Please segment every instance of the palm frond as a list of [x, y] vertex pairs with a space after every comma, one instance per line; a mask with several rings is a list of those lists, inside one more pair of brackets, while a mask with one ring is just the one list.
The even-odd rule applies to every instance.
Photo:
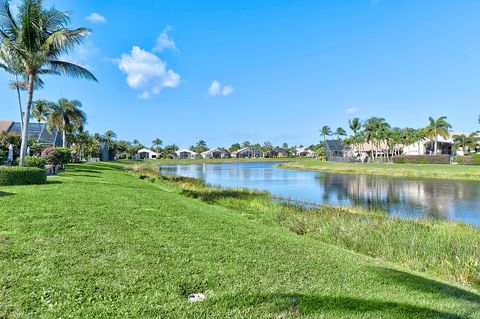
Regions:
[[16, 22], [11, 11], [9, 1], [5, 0], [1, 6], [0, 7], [0, 25], [2, 25], [1, 34], [2, 32], [2, 37], [7, 37], [11, 39], [15, 39], [17, 37], [18, 33], [18, 27]]
[[5, 64], [1, 62], [0, 63], [0, 69], [2, 69], [7, 72], [10, 73], [11, 73], [11, 69]]
[[58, 10], [53, 7], [45, 11], [44, 16], [44, 27], [47, 33], [53, 33], [58, 30], [59, 25], [60, 26], [65, 26], [70, 22], [70, 18], [66, 12], [63, 12]]
[[74, 47], [82, 43], [85, 38], [89, 35], [91, 31], [86, 28], [80, 28], [72, 30], [64, 28], [54, 32], [48, 36], [42, 44], [41, 49], [50, 57], [59, 57], [70, 52]]
[[76, 78], [82, 78], [98, 82], [95, 76], [87, 69], [72, 63], [63, 61], [51, 60], [46, 63], [48, 63], [51, 70], [58, 73], [63, 75], [67, 75]]

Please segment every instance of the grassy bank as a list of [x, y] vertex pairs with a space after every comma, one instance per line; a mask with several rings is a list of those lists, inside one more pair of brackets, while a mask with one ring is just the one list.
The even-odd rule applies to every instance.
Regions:
[[[0, 318], [73, 318], [86, 317], [139, 318], [309, 318], [480, 318], [480, 295], [473, 290], [433, 279], [397, 266], [325, 243], [311, 236], [300, 236], [288, 229], [285, 218], [280, 216], [272, 221], [258, 194], [247, 195], [248, 201], [240, 200], [246, 196], [233, 192], [227, 195], [213, 191], [206, 197], [168, 181], [141, 179], [116, 164], [69, 165], [67, 172], [49, 179], [49, 184], [38, 186], [1, 187], [0, 201]], [[190, 304], [185, 298], [192, 292], [205, 292], [206, 301]], [[234, 208], [227, 208], [224, 202], [239, 200]]]
[[[292, 205], [286, 205], [274, 202], [268, 193], [238, 189], [223, 189], [205, 185], [202, 181], [186, 178], [168, 176], [159, 178], [171, 184], [178, 192], [189, 197], [198, 198], [206, 202], [240, 210], [242, 213], [249, 212], [250, 217], [268, 224], [279, 225], [296, 233], [314, 238], [322, 242], [340, 246], [353, 251], [399, 264], [413, 270], [427, 272], [440, 278], [464, 285], [470, 285], [480, 289], [480, 231], [470, 226], [449, 222], [426, 220], [409, 220], [391, 217], [380, 211], [368, 211], [358, 208], [318, 207], [309, 209]], [[153, 182], [157, 174], [146, 165], [133, 165], [133, 170], [150, 177]]]
[[280, 167], [292, 169], [296, 169], [315, 170], [327, 172], [338, 173], [365, 174], [391, 176], [414, 178], [427, 178], [450, 179], [475, 180], [480, 180], [480, 166], [452, 165], [415, 164], [401, 164], [379, 163], [346, 163], [326, 162], [310, 159], [308, 160], [297, 161], [280, 164]]

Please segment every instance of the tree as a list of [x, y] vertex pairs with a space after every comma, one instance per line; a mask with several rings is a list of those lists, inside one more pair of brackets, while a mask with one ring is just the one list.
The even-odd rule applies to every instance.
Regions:
[[74, 161], [79, 162], [84, 160], [89, 157], [100, 157], [100, 146], [99, 142], [95, 137], [90, 135], [88, 131], [84, 131], [78, 133], [71, 136], [70, 141], [70, 147]]
[[351, 120], [349, 120], [349, 128], [353, 131], [354, 135], [361, 130], [362, 126], [362, 125], [359, 118], [357, 117], [356, 117]]
[[157, 138], [153, 140], [152, 143], [153, 148], [156, 153], [160, 153], [161, 151], [161, 146], [163, 143], [163, 141], [159, 138]]
[[323, 136], [325, 142], [327, 136], [331, 136], [332, 134], [330, 127], [326, 126], [323, 126], [321, 130], [320, 131], [322, 136]]
[[374, 162], [377, 159], [379, 150], [382, 142], [387, 138], [387, 133], [390, 128], [390, 126], [384, 118], [372, 117], [366, 121], [363, 125], [365, 130], [365, 140], [373, 145], [373, 149], [372, 153]]
[[390, 130], [387, 130], [386, 137], [386, 142], [388, 147], [387, 154], [387, 160], [389, 160], [389, 155], [397, 155], [399, 143], [400, 145], [403, 139], [403, 133], [402, 129], [398, 128], [394, 128]]
[[231, 153], [236, 151], [240, 149], [241, 149], [241, 145], [239, 143], [235, 143], [231, 145], [228, 150], [230, 151], [228, 152], [232, 152]]
[[180, 148], [174, 144], [172, 145], [167, 145], [163, 148], [162, 153], [162, 158], [174, 158], [175, 154], [175, 152]]
[[208, 150], [207, 143], [203, 140], [201, 140], [197, 142], [196, 145], [191, 147], [191, 150], [199, 154]]
[[244, 141], [242, 144], [242, 148], [246, 148], [251, 147], [251, 143], [248, 141]]
[[434, 118], [429, 116], [429, 125], [424, 128], [424, 133], [430, 140], [434, 142], [434, 154], [437, 154], [438, 144], [438, 135], [444, 138], [448, 138], [449, 134], [448, 133], [448, 129], [452, 127], [451, 124], [446, 121], [447, 117], [446, 116], [442, 116], [434, 120]]
[[454, 144], [456, 148], [462, 148], [463, 153], [466, 154], [472, 150], [476, 150], [475, 149], [477, 145], [478, 137], [477, 139], [476, 133], [472, 133], [468, 136], [464, 134], [458, 135], [453, 136], [453, 138]]
[[50, 112], [48, 116], [47, 124], [47, 128], [51, 131], [55, 129], [62, 132], [63, 147], [67, 147], [67, 134], [71, 134], [77, 131], [81, 132], [86, 122], [86, 116], [84, 112], [80, 110], [82, 105], [80, 101], [76, 100], [69, 100], [62, 98], [56, 103], [50, 103]]
[[272, 151], [273, 151], [273, 146], [271, 142], [267, 141], [266, 141], [261, 149], [261, 150], [266, 156], [270, 156]]
[[63, 169], [64, 165], [72, 161], [72, 156], [70, 151], [68, 148], [60, 147], [51, 147], [44, 149], [42, 152], [42, 157], [44, 157], [47, 163], [53, 165], [53, 171], [55, 174], [56, 168], [56, 166], [60, 165]]
[[[52, 107], [51, 103], [45, 100], [39, 100], [33, 103], [32, 117], [36, 118], [39, 124], [42, 121], [47, 121]], [[40, 141], [40, 139], [43, 133], [45, 125], [43, 125], [36, 141]]]
[[[69, 29], [70, 19], [67, 13], [59, 11], [54, 8], [44, 9], [42, 0], [21, 0], [17, 8], [18, 13], [15, 18], [8, 1], [4, 1], [0, 9], [0, 50], [1, 54], [0, 59], [0, 67], [6, 70], [11, 69], [17, 74], [22, 76], [27, 84], [27, 97], [25, 105], [19, 166], [23, 166], [27, 148], [28, 127], [33, 97], [35, 81], [39, 79], [39, 75], [65, 75], [97, 81], [94, 75], [86, 69], [75, 64], [60, 59], [67, 54], [87, 37], [90, 31], [85, 28]], [[15, 57], [15, 60], [5, 61], [5, 57]], [[11, 62], [10, 68], [7, 62]]]
[[338, 140], [340, 140], [342, 136], [346, 136], [347, 134], [345, 130], [343, 128], [339, 127], [338, 127], [335, 132], [335, 136], [336, 135]]

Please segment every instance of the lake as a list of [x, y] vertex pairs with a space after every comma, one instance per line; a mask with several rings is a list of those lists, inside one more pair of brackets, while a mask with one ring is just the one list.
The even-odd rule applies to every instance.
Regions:
[[428, 218], [457, 221], [461, 221], [476, 226], [480, 226], [480, 182], [430, 179], [410, 179], [382, 176], [326, 173], [315, 171], [291, 170], [274, 167], [279, 163], [266, 162], [256, 162], [252, 163], [233, 163], [178, 165], [163, 165], [159, 168], [161, 173], [201, 179], [211, 185], [216, 185], [227, 188], [244, 188], [268, 191], [274, 196], [317, 204], [344, 206], [359, 206], [365, 208], [372, 208], [386, 210], [389, 214], [402, 217], [419, 218]]

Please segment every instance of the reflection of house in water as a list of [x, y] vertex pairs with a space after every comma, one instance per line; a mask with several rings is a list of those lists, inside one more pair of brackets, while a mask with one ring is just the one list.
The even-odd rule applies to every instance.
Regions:
[[405, 212], [404, 215], [413, 217], [424, 215], [431, 218], [438, 219], [445, 219], [451, 215], [453, 210], [453, 204], [458, 202], [459, 199], [465, 199], [474, 202], [480, 195], [480, 188], [469, 187], [467, 193], [464, 186], [465, 181], [458, 182], [454, 181], [447, 182], [438, 180], [407, 180], [382, 176], [366, 175], [332, 174], [322, 174], [318, 178], [324, 189], [324, 196], [337, 196], [338, 200], [350, 199], [351, 204], [371, 209], [382, 209], [387, 210], [392, 213]]

